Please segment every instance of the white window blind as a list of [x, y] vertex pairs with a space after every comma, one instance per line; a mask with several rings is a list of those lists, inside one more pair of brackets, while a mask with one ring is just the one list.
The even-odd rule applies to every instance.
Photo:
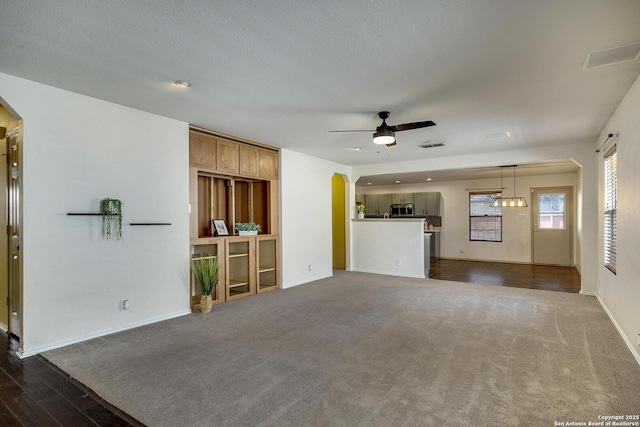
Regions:
[[605, 158], [605, 201], [604, 224], [604, 263], [606, 268], [616, 274], [616, 255], [617, 233], [617, 223], [616, 219], [617, 213], [617, 159], [616, 146], [606, 153]]
[[501, 196], [501, 192], [489, 192], [479, 193], [471, 192], [469, 195], [469, 219], [470, 241], [485, 241], [502, 242], [502, 227], [501, 206], [491, 208], [490, 204], [493, 198]]

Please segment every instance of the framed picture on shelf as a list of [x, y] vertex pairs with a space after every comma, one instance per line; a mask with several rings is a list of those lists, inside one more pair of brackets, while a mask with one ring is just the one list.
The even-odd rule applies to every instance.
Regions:
[[229, 236], [229, 234], [225, 221], [222, 219], [213, 219], [212, 222], [214, 232], [214, 236]]

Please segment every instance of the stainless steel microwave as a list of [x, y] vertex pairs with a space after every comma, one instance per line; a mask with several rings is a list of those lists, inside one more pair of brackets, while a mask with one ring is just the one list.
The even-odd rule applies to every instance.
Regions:
[[414, 214], [414, 208], [412, 203], [401, 203], [403, 204], [397, 203], [399, 204], [392, 204], [391, 207], [391, 215], [394, 216], [413, 216]]

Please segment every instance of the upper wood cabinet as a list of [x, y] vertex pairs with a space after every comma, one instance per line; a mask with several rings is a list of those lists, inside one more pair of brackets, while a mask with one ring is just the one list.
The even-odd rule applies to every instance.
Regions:
[[240, 160], [239, 171], [240, 175], [250, 177], [259, 177], [259, 150], [256, 148], [244, 145], [239, 145], [239, 152]]
[[278, 156], [277, 152], [275, 152], [264, 150], [259, 150], [259, 177], [263, 179], [268, 179], [273, 180], [278, 179]]
[[210, 169], [216, 168], [216, 138], [207, 135], [191, 132], [189, 136], [189, 144], [190, 152], [189, 150], [190, 164], [194, 166], [200, 166]]
[[235, 142], [222, 139], [217, 139], [217, 156], [216, 169], [218, 172], [230, 174], [239, 174], [238, 147], [239, 144]]
[[274, 149], [264, 148], [255, 143], [238, 141], [220, 136], [192, 130], [189, 137], [190, 150], [189, 157], [191, 166], [203, 171], [214, 172], [236, 177], [255, 178], [265, 180], [278, 180], [278, 151]]

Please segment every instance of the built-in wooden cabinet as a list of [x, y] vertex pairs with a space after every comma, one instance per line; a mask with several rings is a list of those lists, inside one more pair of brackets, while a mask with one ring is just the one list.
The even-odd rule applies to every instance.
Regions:
[[239, 148], [238, 143], [221, 139], [217, 139], [216, 166], [216, 171], [221, 173], [233, 175], [239, 174], [239, 160], [238, 156], [239, 152]]
[[195, 166], [200, 166], [205, 168], [208, 170], [214, 168], [216, 163], [216, 138], [212, 136], [191, 132], [189, 138], [190, 148], [189, 153], [190, 161], [190, 165]]
[[226, 249], [226, 300], [232, 300], [256, 293], [255, 286], [255, 270], [256, 266], [255, 259], [255, 238], [247, 237], [241, 238], [225, 239]]
[[190, 165], [204, 171], [237, 177], [256, 178], [264, 180], [278, 180], [278, 154], [277, 150], [233, 140], [223, 137], [192, 130], [190, 134]]
[[[214, 302], [223, 302], [278, 288], [279, 282], [278, 255], [278, 149], [199, 128], [192, 127], [190, 134], [190, 221], [191, 257], [217, 257], [219, 267], [219, 286]], [[239, 222], [254, 222], [262, 226], [258, 236], [235, 236], [234, 224]], [[216, 237], [212, 228], [212, 220], [224, 220], [230, 235]], [[193, 284], [190, 297], [192, 309], [198, 309], [200, 294]]]
[[274, 152], [265, 150], [259, 150], [259, 177], [263, 179], [272, 180], [278, 179], [278, 154]]
[[[212, 293], [212, 303], [217, 304], [226, 301], [225, 274], [225, 268], [223, 261], [224, 246], [222, 240], [218, 239], [202, 239], [199, 243], [191, 246], [191, 260], [202, 259], [214, 259], [218, 260], [218, 282], [214, 293]], [[192, 309], [199, 310], [200, 304], [200, 300], [202, 295], [199, 286], [193, 277], [191, 277], [191, 284], [190, 301]]]
[[[273, 235], [259, 235], [257, 236], [235, 236], [192, 239], [191, 244], [191, 259], [206, 258], [214, 258], [218, 260], [218, 284], [216, 291], [212, 296], [214, 305], [271, 290], [278, 289], [279, 283], [278, 237]], [[192, 276], [191, 280], [190, 307], [195, 311], [199, 310], [201, 293], [199, 288]]]
[[278, 285], [278, 274], [277, 244], [278, 240], [276, 236], [259, 236], [256, 241], [257, 275], [257, 292], [261, 292], [276, 289]]
[[239, 148], [239, 172], [241, 176], [256, 177], [256, 179], [259, 175], [259, 150], [256, 148], [248, 146], [244, 146], [240, 145]]

